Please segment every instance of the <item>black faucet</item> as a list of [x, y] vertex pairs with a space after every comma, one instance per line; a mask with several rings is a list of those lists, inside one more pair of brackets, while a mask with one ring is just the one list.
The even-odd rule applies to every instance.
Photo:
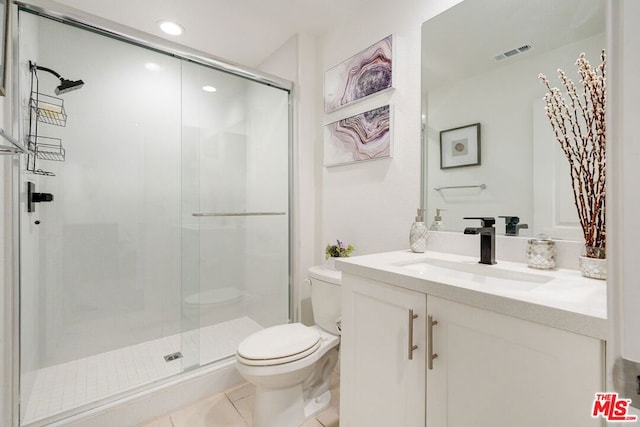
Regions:
[[498, 216], [501, 218], [505, 218], [505, 235], [516, 236], [519, 234], [519, 229], [528, 229], [528, 224], [519, 224], [520, 219], [516, 216]]
[[462, 219], [477, 219], [481, 220], [481, 227], [466, 227], [463, 234], [480, 234], [480, 259], [479, 263], [491, 265], [496, 264], [495, 257], [495, 230], [494, 226], [495, 222], [495, 218], [491, 217], [465, 217]]

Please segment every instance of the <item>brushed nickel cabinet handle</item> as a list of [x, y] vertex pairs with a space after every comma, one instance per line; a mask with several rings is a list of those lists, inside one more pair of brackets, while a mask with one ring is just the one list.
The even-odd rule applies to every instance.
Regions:
[[415, 314], [413, 309], [409, 309], [408, 326], [408, 360], [413, 360], [413, 351], [419, 347], [413, 344], [413, 335], [414, 321], [419, 315]]
[[428, 315], [427, 318], [428, 340], [427, 358], [428, 358], [427, 366], [429, 370], [433, 370], [433, 360], [438, 357], [437, 353], [433, 353], [433, 326], [437, 325], [439, 321], [433, 320], [433, 315]]

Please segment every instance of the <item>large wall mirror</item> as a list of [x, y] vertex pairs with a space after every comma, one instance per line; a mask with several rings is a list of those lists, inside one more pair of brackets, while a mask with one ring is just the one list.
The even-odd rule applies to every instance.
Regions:
[[[424, 156], [423, 160], [422, 197], [427, 213], [426, 221], [430, 224], [437, 209], [443, 209], [442, 216], [445, 230], [460, 231], [474, 223], [461, 219], [466, 216], [495, 216], [497, 233], [505, 234], [505, 220], [499, 216], [517, 216], [528, 228], [519, 230], [519, 235], [528, 236], [542, 234], [552, 237], [575, 240], [582, 239], [570, 185], [568, 164], [554, 138], [544, 110], [543, 97], [546, 91], [537, 76], [544, 72], [558, 88], [557, 68], [562, 68], [577, 84], [579, 80], [574, 64], [580, 53], [585, 52], [592, 65], [598, 64], [601, 51], [606, 47], [605, 24], [605, 0], [466, 0], [424, 23], [422, 29], [422, 104]], [[474, 135], [478, 122], [480, 130], [479, 139]]]

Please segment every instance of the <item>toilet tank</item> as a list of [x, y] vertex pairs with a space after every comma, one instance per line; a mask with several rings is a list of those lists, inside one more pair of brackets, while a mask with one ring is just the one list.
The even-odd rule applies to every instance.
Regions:
[[313, 315], [316, 325], [328, 332], [335, 335], [339, 335], [336, 324], [341, 315], [341, 272], [329, 269], [324, 266], [313, 266], [308, 271], [309, 279], [311, 283], [311, 295]]

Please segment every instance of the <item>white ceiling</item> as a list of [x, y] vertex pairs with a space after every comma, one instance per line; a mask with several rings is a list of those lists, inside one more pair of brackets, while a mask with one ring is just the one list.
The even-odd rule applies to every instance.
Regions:
[[[109, 0], [57, 0], [58, 2], [149, 33], [201, 50], [229, 61], [252, 67], [257, 65], [295, 34], [306, 33], [319, 36], [354, 14], [370, 0]], [[167, 36], [158, 29], [156, 22], [162, 19], [175, 20], [187, 29], [183, 35], [176, 37]]]

